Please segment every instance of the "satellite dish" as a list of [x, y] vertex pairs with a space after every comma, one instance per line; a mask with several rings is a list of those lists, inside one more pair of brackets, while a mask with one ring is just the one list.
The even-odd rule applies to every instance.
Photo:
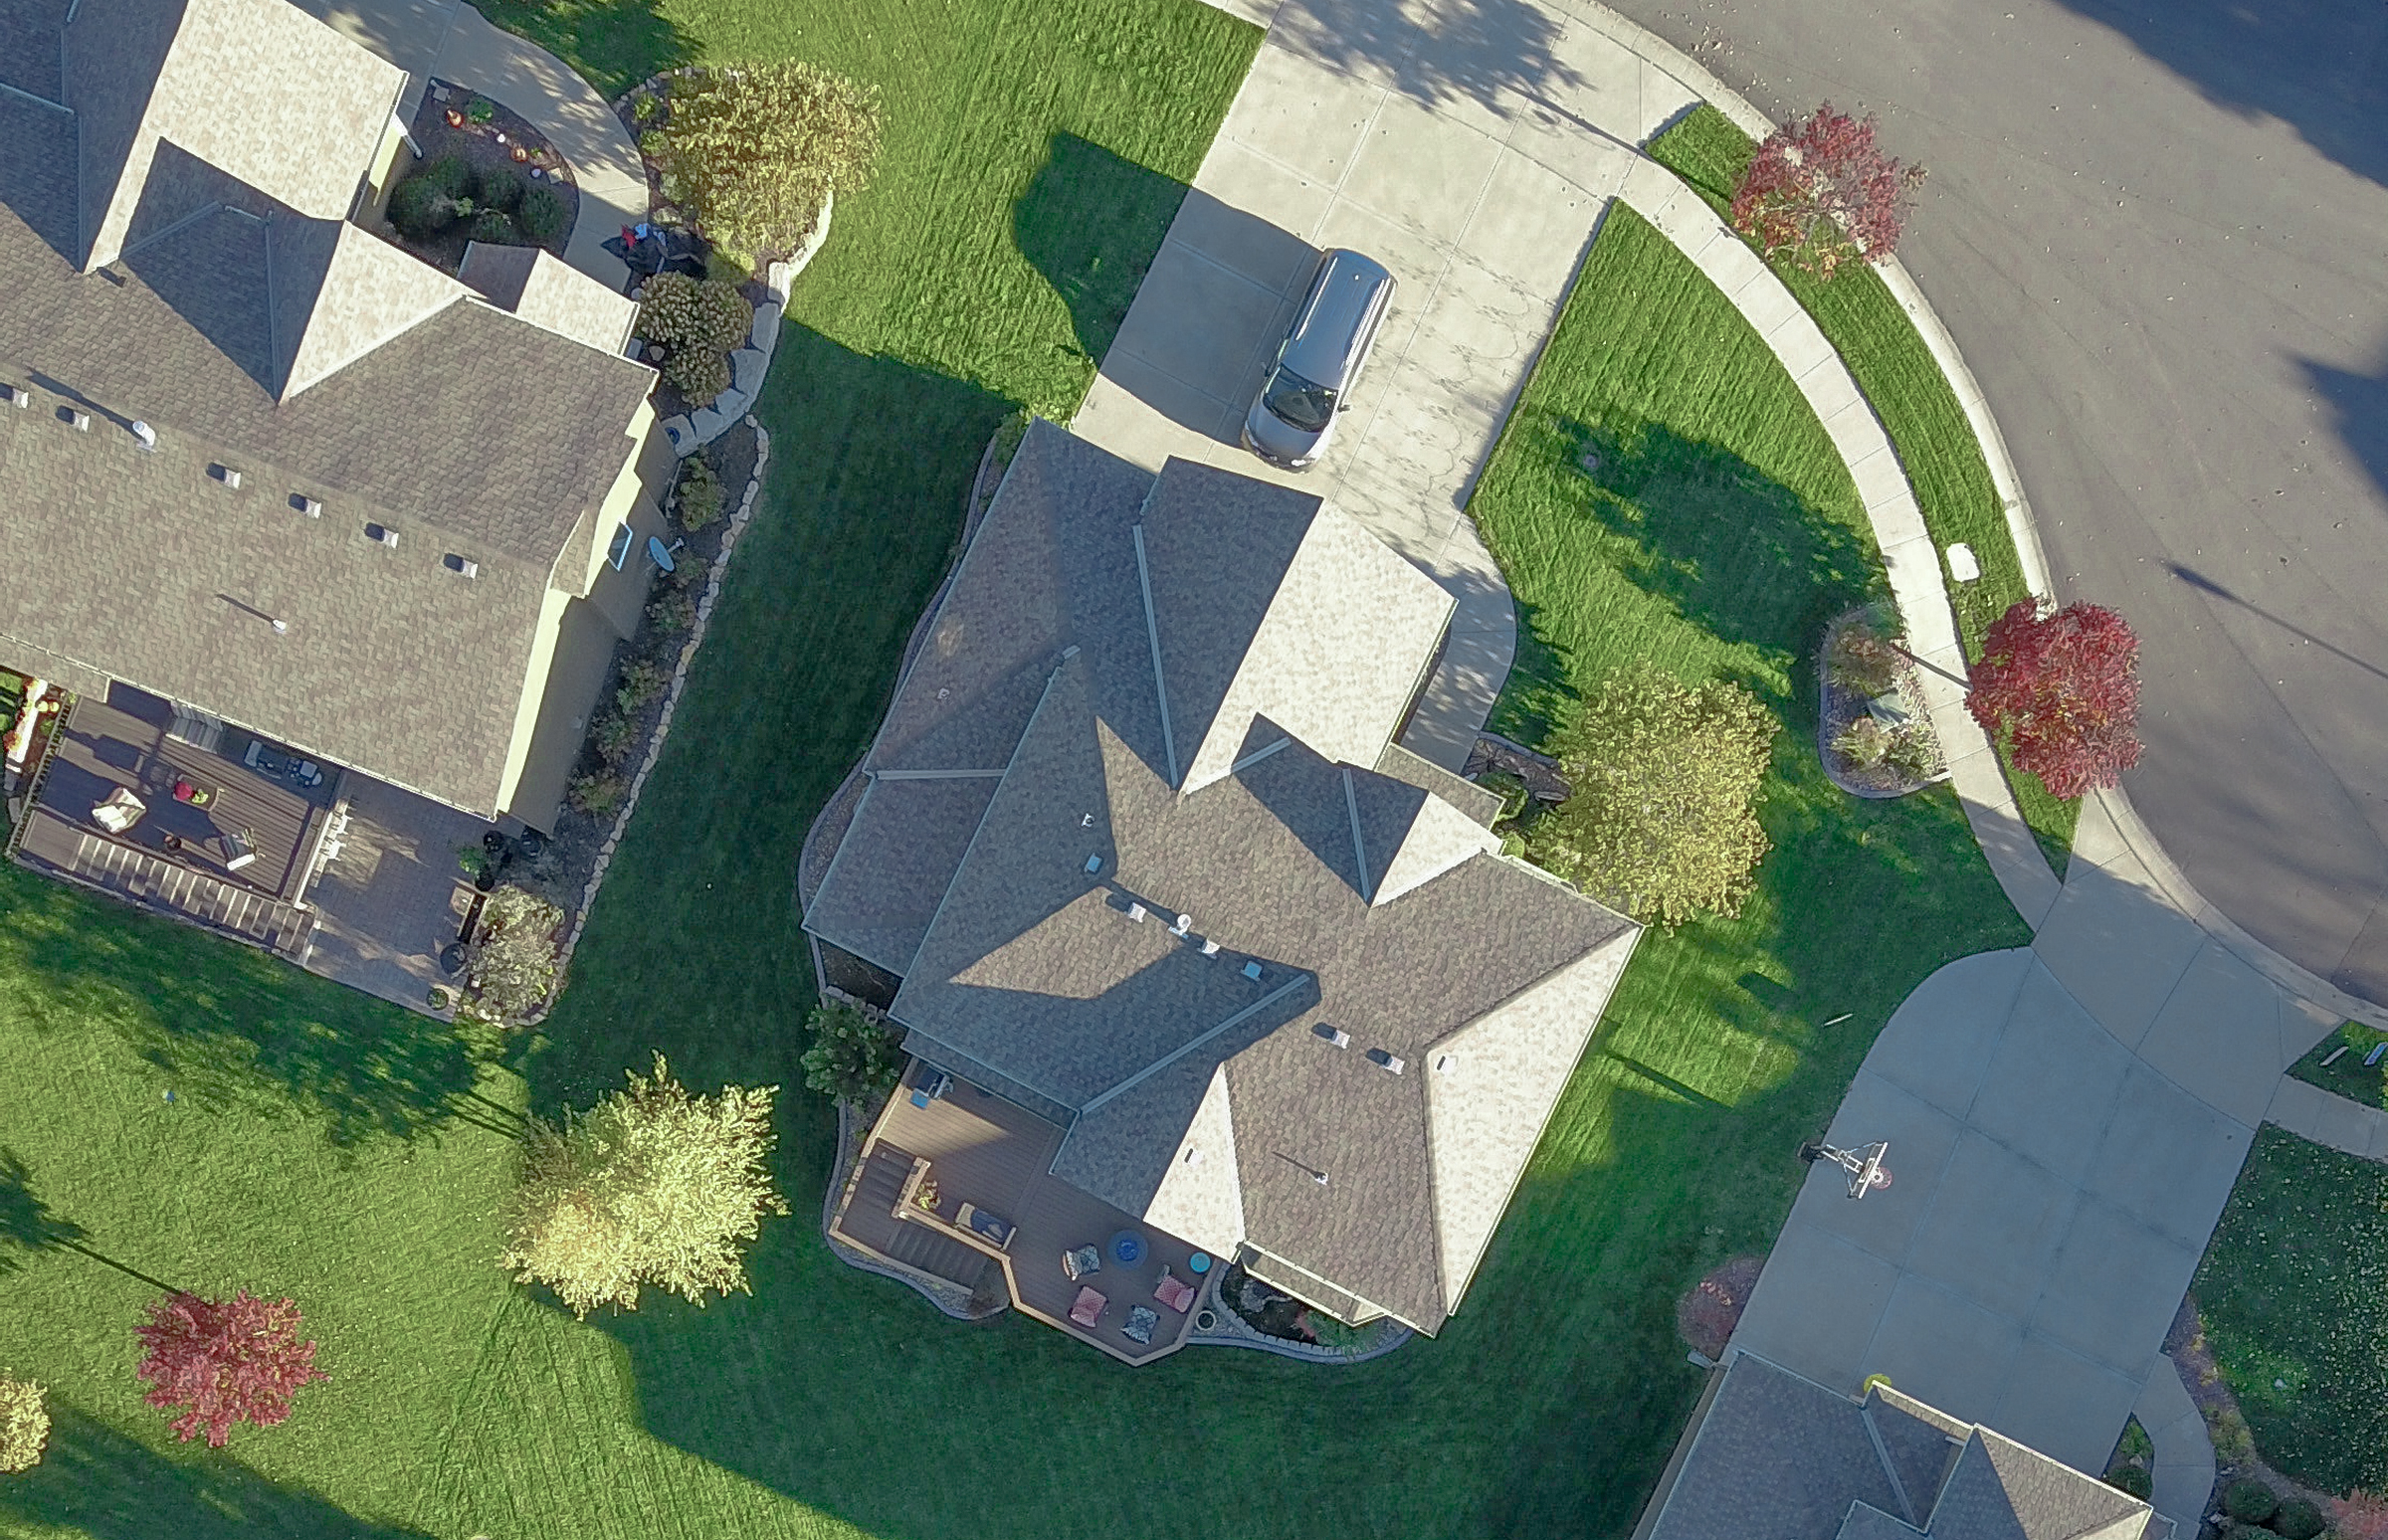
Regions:
[[670, 549], [656, 536], [650, 536], [647, 549], [650, 556], [661, 570], [667, 573], [673, 572], [676, 568], [676, 562]]

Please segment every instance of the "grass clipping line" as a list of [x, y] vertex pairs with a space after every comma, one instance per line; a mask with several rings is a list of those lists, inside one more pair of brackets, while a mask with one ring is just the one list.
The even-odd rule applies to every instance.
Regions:
[[579, 1319], [602, 1303], [633, 1311], [647, 1283], [703, 1306], [709, 1293], [750, 1292], [739, 1246], [757, 1238], [761, 1215], [789, 1213], [769, 1174], [772, 1101], [778, 1087], [726, 1087], [714, 1097], [696, 1097], [674, 1079], [660, 1052], [651, 1078], [627, 1071], [628, 1085], [584, 1113], [568, 1112], [562, 1127], [534, 1118], [524, 1140], [520, 1181], [506, 1215], [509, 1244], [499, 1263], [516, 1271], [516, 1282], [546, 1282]]

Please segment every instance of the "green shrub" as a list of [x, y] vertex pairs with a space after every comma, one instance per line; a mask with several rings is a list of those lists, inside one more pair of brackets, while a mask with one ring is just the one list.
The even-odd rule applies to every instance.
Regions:
[[1928, 780], [1939, 768], [1935, 744], [1927, 728], [1920, 722], [1909, 722], [1892, 730], [1885, 762], [1902, 777], [1917, 781]]
[[669, 673], [653, 662], [638, 661], [625, 668], [617, 694], [617, 704], [626, 713], [635, 713], [662, 696], [671, 681]]
[[485, 208], [475, 215], [470, 230], [471, 239], [476, 242], [494, 245], [515, 245], [516, 234], [513, 222], [501, 209]]
[[465, 114], [469, 121], [475, 124], [486, 124], [495, 117], [495, 104], [487, 98], [476, 96], [471, 99], [465, 110]]
[[1856, 624], [1839, 632], [1826, 666], [1832, 681], [1843, 688], [1872, 697], [1887, 693], [1897, 684], [1899, 659], [1889, 643]]
[[504, 1026], [519, 1026], [543, 1005], [556, 980], [561, 909], [523, 888], [507, 885], [488, 895], [471, 949], [464, 979], [473, 996], [469, 1008], [479, 1019]]
[[732, 383], [732, 371], [726, 355], [720, 352], [692, 347], [682, 347], [673, 351], [662, 364], [661, 372], [693, 406], [703, 407], [711, 404]]
[[2297, 1497], [2281, 1504], [2271, 1521], [2271, 1528], [2286, 1540], [2317, 1540], [2327, 1526], [2325, 1518], [2319, 1507], [2308, 1499]]
[[584, 816], [600, 820], [610, 817], [618, 811], [627, 794], [628, 786], [623, 777], [611, 771], [601, 771], [596, 773], [574, 777], [569, 784], [567, 798], [570, 805]]
[[678, 491], [680, 522], [690, 531], [701, 530], [720, 517], [724, 491], [718, 477], [700, 453], [685, 461]]
[[427, 182], [448, 198], [453, 199], [466, 197], [472, 192], [473, 176], [469, 163], [462, 156], [451, 154], [435, 159], [419, 173], [417, 179]]
[[490, 163], [478, 168], [474, 175], [473, 194], [478, 204], [485, 208], [507, 211], [515, 209], [521, 202], [525, 188], [523, 180], [507, 163]]
[[392, 191], [388, 208], [389, 219], [402, 233], [413, 239], [426, 240], [435, 237], [454, 220], [454, 208], [450, 196], [426, 175], [415, 177], [401, 183]]
[[634, 96], [632, 101], [632, 113], [634, 121], [640, 124], [647, 124], [656, 114], [659, 104], [655, 96], [645, 91]]
[[567, 229], [569, 212], [562, 197], [547, 186], [532, 185], [521, 193], [517, 216], [522, 230], [535, 244], [548, 245], [563, 236]]
[[641, 736], [637, 722], [626, 714], [618, 711], [601, 716], [591, 734], [598, 752], [608, 765], [619, 765], [636, 746]]
[[1833, 749], [1845, 762], [1858, 769], [1871, 770], [1881, 767], [1891, 753], [1892, 732], [1872, 715], [1862, 715], [1831, 740]]
[[881, 139], [877, 92], [800, 61], [717, 67], [691, 81], [676, 82], [667, 124], [642, 136], [642, 146], [659, 161], [665, 197], [690, 209], [703, 232], [717, 243], [753, 255], [791, 251], [811, 225], [828, 194], [857, 191], [865, 185]]
[[1623, 912], [1672, 927], [1703, 911], [1735, 916], [1754, 885], [1754, 869], [1771, 846], [1753, 811], [1778, 723], [1754, 694], [1739, 684], [1714, 678], [1693, 686], [1648, 664], [1613, 674], [1588, 698], [1578, 719], [1552, 736], [1571, 795], [1536, 821], [1529, 842], [1535, 861]]
[[812, 1042], [800, 1057], [808, 1087], [840, 1101], [859, 1103], [869, 1095], [893, 1088], [900, 1077], [904, 1060], [900, 1034], [870, 1018], [851, 1004], [829, 1000], [816, 1006], [806, 1019]]
[[661, 632], [667, 635], [685, 631], [694, 626], [697, 604], [695, 596], [683, 588], [672, 586], [665, 589], [647, 608], [647, 615], [651, 623]]
[[2251, 1524], [2262, 1524], [2271, 1519], [2280, 1508], [2280, 1499], [2270, 1486], [2260, 1480], [2242, 1479], [2231, 1483], [2224, 1491], [2223, 1508], [2232, 1518]]
[[743, 345], [751, 330], [754, 312], [735, 285], [718, 281], [699, 281], [682, 274], [660, 274], [648, 281], [642, 297], [637, 332], [648, 340], [671, 347], [725, 352]]
[[2146, 1467], [2136, 1464], [2123, 1464], [2108, 1472], [2104, 1478], [2106, 1483], [2142, 1501], [2148, 1500], [2152, 1492], [2152, 1476]]

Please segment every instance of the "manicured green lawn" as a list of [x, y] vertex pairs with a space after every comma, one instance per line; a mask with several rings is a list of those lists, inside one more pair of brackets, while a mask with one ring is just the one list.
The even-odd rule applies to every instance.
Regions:
[[[0, 868], [0, 1119], [15, 1161], [0, 1190], [0, 1361], [51, 1382], [60, 1431], [42, 1468], [0, 1483], [0, 1533], [123, 1540], [258, 1533], [626, 1540], [1215, 1531], [1255, 1536], [1626, 1534], [1698, 1388], [1673, 1332], [1673, 1298], [1718, 1258], [1769, 1246], [1801, 1177], [1794, 1147], [1824, 1127], [1882, 1021], [1941, 961], [2026, 940], [1945, 792], [1880, 805], [1843, 798], [1816, 771], [1807, 650], [1830, 611], [1880, 582], [1848, 482], [1778, 365], [1667, 244], [1618, 214], [1476, 499], [1538, 639], [1501, 718], [1518, 732], [1629, 654], [1745, 676], [1786, 719], [1764, 817], [1777, 845], [1743, 917], [1647, 937], [1464, 1305], [1441, 1338], [1345, 1371], [1196, 1349], [1132, 1372], [1019, 1317], [958, 1327], [900, 1286], [838, 1265], [817, 1238], [833, 1125], [817, 1097], [786, 1095], [777, 1171], [798, 1215], [768, 1225], [750, 1256], [754, 1295], [579, 1323], [494, 1267], [508, 1108], [586, 1101], [659, 1047], [691, 1083], [801, 1081], [795, 1060], [812, 987], [790, 892], [803, 830], [877, 725], [903, 637], [946, 564], [979, 446], [1012, 405], [1073, 401], [1128, 272], [1147, 260], [1258, 36], [1196, 3], [812, 4], [746, 13], [691, 0], [664, 11], [691, 51], [801, 51], [888, 91], [890, 157], [801, 283], [761, 412], [775, 439], [765, 511], [745, 539], [669, 748], [590, 924], [564, 1003], [514, 1069], [477, 1067], [455, 1035], [238, 950]], [[174, 1446], [132, 1385], [134, 1313], [163, 1284], [286, 1291], [300, 1299], [332, 1380], [302, 1392], [295, 1419], [212, 1455]], [[661, 61], [636, 13], [558, 6], [540, 24], [589, 27], [587, 63], [614, 87]], [[1608, 498], [1552, 461], [1577, 426], [1607, 448]]]
[[[1841, 355], [1892, 439], [1936, 546], [1967, 542], [1980, 560], [1983, 576], [1973, 584], [1947, 583], [1968, 655], [1978, 659], [1983, 632], [2014, 602], [2029, 595], [1995, 484], [1961, 407], [1921, 337], [1877, 273], [1862, 267], [1846, 270], [1828, 284], [1785, 262], [1774, 267]], [[1729, 207], [1732, 190], [1755, 149], [1755, 143], [1718, 110], [1704, 103], [1648, 145], [1648, 152], [1683, 178], [1721, 212]], [[2034, 774], [2014, 769], [2010, 760], [2007, 775], [2020, 807], [2060, 878], [2065, 872], [2079, 805], [2052, 797]]]
[[[2369, 1106], [2388, 1108], [2388, 1054], [2381, 1054], [2379, 1063], [2365, 1064], [2382, 1043], [2388, 1043], [2388, 1033], [2347, 1021], [2290, 1066], [2288, 1072], [2296, 1078]], [[2334, 1058], [2335, 1061], [2325, 1066], [2323, 1060]]]
[[2245, 1414], [2264, 1458], [2284, 1473], [2333, 1493], [2388, 1486], [2388, 1167], [2337, 1152], [2269, 1125], [2261, 1129], [2192, 1286], [2209, 1342]]

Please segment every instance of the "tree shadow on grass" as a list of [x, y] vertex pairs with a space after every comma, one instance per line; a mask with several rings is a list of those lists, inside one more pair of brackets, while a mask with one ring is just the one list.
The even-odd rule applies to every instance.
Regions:
[[295, 1112], [320, 1121], [334, 1144], [355, 1144], [378, 1136], [413, 1138], [452, 1120], [456, 1101], [474, 1088], [481, 1072], [476, 1041], [461, 1028], [383, 1003], [188, 926], [136, 912], [14, 866], [0, 867], [0, 978], [8, 979], [16, 1012], [36, 1028], [110, 1026], [136, 1055], [167, 1073], [176, 1096], [200, 1106], [274, 1115]]
[[273, 1482], [221, 1452], [194, 1452], [187, 1458], [170, 1458], [123, 1436], [52, 1397], [49, 1408], [53, 1427], [42, 1462], [29, 1471], [0, 1480], [0, 1523], [54, 1527], [101, 1540], [255, 1540], [259, 1535], [298, 1540], [430, 1540], [421, 1530], [364, 1522], [309, 1491]]
[[1013, 234], [1018, 248], [1068, 304], [1079, 345], [1090, 359], [1099, 363], [1116, 334], [1187, 192], [1186, 184], [1137, 164], [1075, 134], [1058, 132], [1051, 141], [1048, 156], [1013, 207]]

